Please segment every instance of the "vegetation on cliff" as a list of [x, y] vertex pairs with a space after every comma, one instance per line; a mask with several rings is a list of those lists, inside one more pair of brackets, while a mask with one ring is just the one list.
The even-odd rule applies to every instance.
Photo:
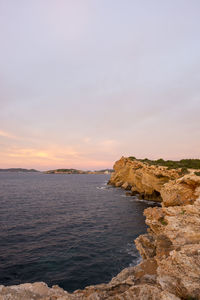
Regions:
[[129, 159], [134, 160], [140, 161], [147, 164], [152, 165], [163, 166], [168, 167], [168, 169], [186, 168], [195, 169], [200, 169], [200, 159], [184, 159], [177, 161], [169, 160], [165, 160], [161, 158], [157, 160], [151, 160], [146, 158], [144, 159], [137, 159], [133, 156], [130, 156]]

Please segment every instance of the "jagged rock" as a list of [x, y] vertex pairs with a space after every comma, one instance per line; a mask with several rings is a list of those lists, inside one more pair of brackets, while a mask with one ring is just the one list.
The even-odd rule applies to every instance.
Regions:
[[116, 187], [121, 187], [123, 185], [123, 181], [117, 181], [115, 184]]
[[191, 204], [197, 199], [200, 192], [199, 190], [200, 188], [200, 177], [193, 174], [188, 174], [190, 175], [185, 175], [185, 176], [174, 181], [170, 181], [169, 183], [165, 184], [161, 190], [161, 195], [165, 206], [173, 206]]
[[186, 299], [190, 297], [194, 299], [200, 299], [200, 199], [198, 199], [191, 205], [165, 207], [163, 202], [163, 208], [147, 208], [144, 213], [146, 217], [146, 222], [150, 228], [150, 233], [141, 236], [136, 239], [136, 245], [145, 260], [146, 259], [153, 256], [156, 261], [158, 266], [157, 271], [157, 282], [162, 288], [162, 290], [167, 291], [183, 299]]
[[200, 299], [200, 244], [191, 244], [180, 247], [180, 250], [175, 250], [171, 251], [167, 257], [158, 262], [159, 266], [157, 270], [158, 274], [157, 281], [161, 286], [163, 290], [166, 290], [182, 298], [190, 297], [196, 299]]
[[31, 283], [27, 283], [19, 285], [9, 286], [8, 287], [0, 286], [0, 300], [40, 300], [48, 300], [65, 299], [69, 299], [67, 298], [69, 294], [58, 286], [54, 286], [50, 289], [45, 283], [41, 282], [36, 282], [32, 284]]
[[155, 241], [152, 235], [148, 234], [143, 234], [145, 235], [140, 235], [135, 241], [136, 246], [141, 255], [143, 259], [153, 258], [156, 254], [156, 250]]
[[123, 157], [114, 164], [114, 168], [115, 172], [111, 176], [109, 183], [118, 187], [121, 186], [126, 189], [127, 185], [131, 191], [134, 192], [140, 193], [142, 199], [152, 200], [156, 201], [161, 202], [161, 198], [160, 193], [161, 189], [165, 183], [172, 179], [180, 178], [180, 174], [179, 170], [169, 170], [165, 167], [159, 166], [149, 165], [136, 160], [132, 161], [132, 160], [128, 158]]
[[126, 183], [123, 183], [121, 187], [126, 190], [131, 190], [131, 186], [128, 182], [124, 182]]

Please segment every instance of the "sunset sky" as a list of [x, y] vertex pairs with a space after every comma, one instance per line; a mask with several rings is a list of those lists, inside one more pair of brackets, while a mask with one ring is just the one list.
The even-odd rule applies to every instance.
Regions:
[[35, 168], [41, 170], [56, 168], [100, 169], [112, 167], [113, 163], [123, 155], [128, 156], [132, 155], [141, 158], [163, 158], [167, 159], [200, 158], [200, 0], [150, 0], [29, 0], [0, 0], [0, 168], [16, 167]]

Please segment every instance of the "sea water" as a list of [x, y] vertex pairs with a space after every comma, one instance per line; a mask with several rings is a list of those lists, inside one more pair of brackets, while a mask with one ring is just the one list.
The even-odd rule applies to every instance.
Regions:
[[146, 227], [143, 212], [149, 205], [154, 205], [147, 202], [142, 202], [135, 197], [125, 196], [126, 191], [106, 185], [110, 175], [80, 175], [29, 173], [8, 173], [0, 173], [0, 284], [7, 285], [21, 284], [27, 282], [44, 281], [50, 286], [57, 284], [67, 290], [72, 291], [83, 288], [88, 285], [92, 285], [107, 282], [124, 268], [136, 264], [140, 258], [133, 241], [137, 236], [146, 232]]

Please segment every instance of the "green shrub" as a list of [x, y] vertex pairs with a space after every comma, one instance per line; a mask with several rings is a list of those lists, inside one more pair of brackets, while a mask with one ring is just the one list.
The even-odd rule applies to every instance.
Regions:
[[161, 158], [156, 161], [156, 162], [162, 164], [160, 163], [164, 163], [164, 160]]
[[178, 173], [181, 175], [185, 175], [189, 173], [188, 169], [186, 167], [182, 167], [180, 172]]
[[[200, 169], [200, 159], [183, 159], [179, 161], [165, 160], [161, 158], [157, 160], [151, 160], [146, 158], [144, 159], [137, 159], [139, 161], [150, 164], [151, 165], [157, 165], [164, 166], [168, 167], [168, 169], [186, 168], [196, 169]], [[134, 160], [136, 159], [134, 156], [130, 156], [129, 159]]]
[[133, 160], [137, 159], [133, 156], [130, 156], [129, 159]]
[[160, 217], [162, 218], [159, 218], [159, 221], [161, 224], [166, 226], [168, 224], [166, 220], [165, 221], [164, 217]]
[[198, 171], [194, 172], [194, 173], [196, 176], [200, 176], [200, 172], [196, 172]]

